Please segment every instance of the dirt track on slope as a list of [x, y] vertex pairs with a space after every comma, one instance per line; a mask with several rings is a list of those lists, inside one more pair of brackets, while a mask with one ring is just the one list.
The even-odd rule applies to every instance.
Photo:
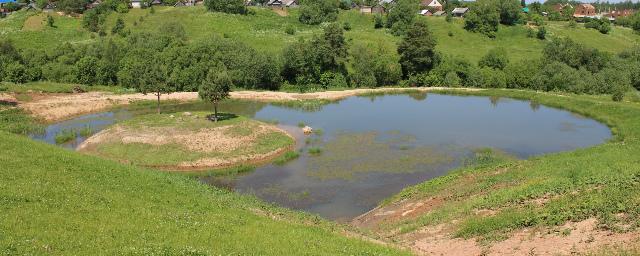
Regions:
[[[351, 224], [356, 227], [371, 231], [382, 237], [395, 242], [419, 255], [494, 255], [498, 256], [515, 255], [571, 255], [597, 252], [603, 248], [616, 248], [639, 249], [632, 246], [640, 244], [640, 232], [636, 231], [628, 232], [616, 232], [598, 227], [598, 221], [592, 218], [577, 222], [569, 222], [561, 226], [522, 229], [511, 232], [506, 240], [489, 243], [478, 241], [474, 238], [466, 239], [454, 236], [457, 221], [431, 226], [426, 226], [407, 233], [401, 233], [397, 230], [385, 231], [379, 229], [389, 223], [412, 221], [438, 207], [444, 202], [442, 198], [430, 197], [432, 198], [402, 200], [388, 205], [376, 208], [354, 219]], [[495, 215], [495, 211], [476, 211], [476, 215]]]
[[[40, 97], [28, 102], [20, 102], [19, 106], [25, 109], [37, 117], [49, 122], [67, 119], [71, 117], [83, 114], [98, 112], [113, 106], [120, 105], [126, 105], [136, 101], [147, 100], [156, 100], [155, 95], [131, 94], [127, 94], [121, 95], [103, 92], [86, 92], [88, 93], [70, 94], [58, 94], [45, 97]], [[295, 93], [264, 91], [243, 91], [231, 92], [231, 98], [236, 99], [251, 100], [267, 102], [303, 100], [315, 99], [320, 100], [337, 100], [361, 94], [400, 91], [429, 91], [449, 89], [451, 88], [428, 87], [430, 88], [390, 88], [368, 89], [359, 89], [339, 91], [331, 91], [308, 93]], [[197, 92], [179, 92], [161, 96], [161, 101], [170, 100], [183, 102], [197, 100], [198, 96]], [[457, 90], [479, 90], [477, 89], [457, 88]]]

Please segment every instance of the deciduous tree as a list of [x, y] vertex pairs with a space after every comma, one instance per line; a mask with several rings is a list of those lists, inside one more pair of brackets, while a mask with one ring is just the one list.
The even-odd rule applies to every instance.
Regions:
[[436, 40], [425, 21], [420, 20], [415, 22], [409, 29], [406, 35], [400, 43], [398, 47], [398, 52], [400, 55], [400, 63], [404, 77], [409, 77], [410, 75], [429, 71], [439, 63], [439, 55], [435, 50]]
[[232, 82], [225, 69], [223, 68], [217, 68], [209, 70], [206, 77], [203, 81], [199, 89], [198, 93], [200, 98], [201, 98], [214, 104], [214, 114], [213, 118], [217, 123], [218, 119], [218, 103], [223, 100], [228, 98], [232, 86]]

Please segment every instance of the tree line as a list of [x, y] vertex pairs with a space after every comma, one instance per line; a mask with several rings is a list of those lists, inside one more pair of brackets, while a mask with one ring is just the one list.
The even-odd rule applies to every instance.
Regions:
[[412, 22], [395, 50], [382, 45], [347, 42], [343, 27], [336, 23], [328, 24], [321, 33], [309, 39], [302, 39], [285, 47], [280, 56], [262, 53], [236, 40], [213, 35], [207, 40], [188, 43], [182, 26], [176, 22], [168, 24], [155, 33], [135, 33], [112, 37], [90, 44], [63, 44], [53, 50], [29, 49], [18, 50], [10, 41], [0, 40], [0, 80], [17, 83], [42, 80], [67, 83], [117, 85], [156, 95], [177, 91], [199, 91], [202, 84], [217, 81], [230, 87], [257, 90], [292, 90], [303, 91], [353, 87], [406, 86], [458, 86], [488, 88], [512, 88], [594, 94], [613, 94], [618, 99], [633, 87], [640, 89], [640, 46], [617, 55], [586, 47], [569, 39], [552, 39], [545, 47], [541, 58], [515, 62], [511, 62], [505, 50], [497, 48], [490, 51], [476, 64], [465, 59], [444, 55], [436, 50], [436, 40], [425, 20], [420, 19]]

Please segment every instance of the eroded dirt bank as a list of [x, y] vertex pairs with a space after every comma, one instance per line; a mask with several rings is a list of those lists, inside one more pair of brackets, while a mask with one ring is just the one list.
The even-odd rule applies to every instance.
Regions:
[[[446, 199], [434, 197], [419, 199], [408, 199], [395, 202], [372, 210], [354, 219], [351, 223], [354, 226], [372, 233], [377, 237], [386, 241], [392, 241], [396, 244], [409, 249], [417, 255], [494, 255], [498, 256], [515, 255], [580, 255], [592, 253], [599, 255], [601, 249], [636, 249], [640, 242], [640, 232], [616, 232], [599, 227], [596, 218], [591, 218], [578, 222], [569, 222], [561, 226], [553, 227], [536, 227], [516, 230], [508, 233], [508, 238], [504, 240], [492, 241], [481, 241], [475, 238], [466, 239], [455, 236], [457, 220], [442, 224], [425, 226], [410, 232], [402, 232], [398, 229], [386, 230], [385, 226], [415, 221], [446, 203]], [[478, 217], [495, 215], [498, 211], [492, 210], [482, 210], [475, 213]]]
[[[25, 109], [34, 115], [46, 121], [56, 121], [83, 114], [98, 112], [116, 105], [126, 105], [136, 101], [145, 100], [156, 100], [155, 95], [131, 94], [127, 94], [121, 95], [103, 92], [86, 92], [88, 93], [68, 94], [53, 94], [46, 96], [41, 95], [28, 102], [20, 102], [19, 106]], [[358, 89], [339, 91], [331, 91], [307, 93], [296, 93], [265, 91], [241, 91], [231, 92], [231, 99], [237, 99], [252, 100], [268, 102], [283, 101], [306, 100], [312, 99], [323, 100], [337, 100], [360, 94], [389, 92], [396, 91], [429, 91], [449, 89], [451, 88], [427, 87], [429, 88], [389, 88], [367, 89]], [[185, 101], [192, 101], [198, 99], [198, 92], [179, 92], [161, 96], [161, 100]], [[479, 89], [457, 88], [455, 90], [477, 90]]]

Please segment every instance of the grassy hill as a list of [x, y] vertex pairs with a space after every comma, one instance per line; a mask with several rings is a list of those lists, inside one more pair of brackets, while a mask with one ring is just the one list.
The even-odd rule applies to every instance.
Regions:
[[9, 255], [69, 254], [80, 255], [113, 254], [176, 255], [302, 255], [398, 255], [402, 252], [344, 236], [340, 227], [301, 213], [295, 213], [261, 203], [255, 199], [203, 185], [189, 177], [127, 166], [66, 150], [0, 131], [0, 236], [0, 253]]
[[[222, 35], [240, 40], [259, 50], [278, 55], [290, 43], [302, 38], [308, 38], [321, 31], [322, 26], [311, 26], [298, 23], [298, 12], [294, 8], [284, 17], [268, 9], [254, 8], [256, 14], [246, 16], [207, 12], [203, 7], [158, 7], [153, 15], [149, 9], [132, 9], [126, 14], [111, 13], [106, 23], [106, 27], [109, 31], [118, 16], [123, 18], [128, 28], [134, 31], [155, 31], [169, 22], [178, 22], [184, 26], [189, 40], [194, 41], [202, 40], [213, 34]], [[506, 27], [501, 26], [494, 40], [480, 34], [469, 32], [463, 29], [463, 19], [456, 19], [448, 24], [443, 17], [426, 17], [438, 41], [437, 49], [447, 55], [459, 56], [475, 62], [489, 50], [496, 47], [504, 47], [508, 52], [512, 60], [538, 58], [545, 41], [527, 37], [527, 29], [523, 26]], [[98, 37], [81, 28], [81, 18], [76, 18], [54, 15], [56, 28], [44, 26], [46, 15], [41, 13], [20, 11], [0, 21], [0, 34], [5, 35], [21, 47], [28, 48], [32, 47], [50, 49], [63, 42], [79, 44], [94, 41]], [[562, 37], [570, 37], [587, 46], [610, 52], [616, 53], [640, 43], [640, 36], [629, 29], [615, 26], [608, 35], [604, 35], [593, 29], [577, 28], [569, 28], [566, 22], [551, 22], [548, 26], [549, 34]], [[342, 11], [339, 17], [339, 22], [348, 22], [353, 28], [345, 34], [352, 44], [365, 44], [382, 45], [394, 50], [400, 38], [393, 36], [384, 29], [373, 29], [373, 16], [360, 14], [356, 11]], [[295, 27], [297, 32], [294, 36], [286, 34], [284, 29], [289, 26]]]

